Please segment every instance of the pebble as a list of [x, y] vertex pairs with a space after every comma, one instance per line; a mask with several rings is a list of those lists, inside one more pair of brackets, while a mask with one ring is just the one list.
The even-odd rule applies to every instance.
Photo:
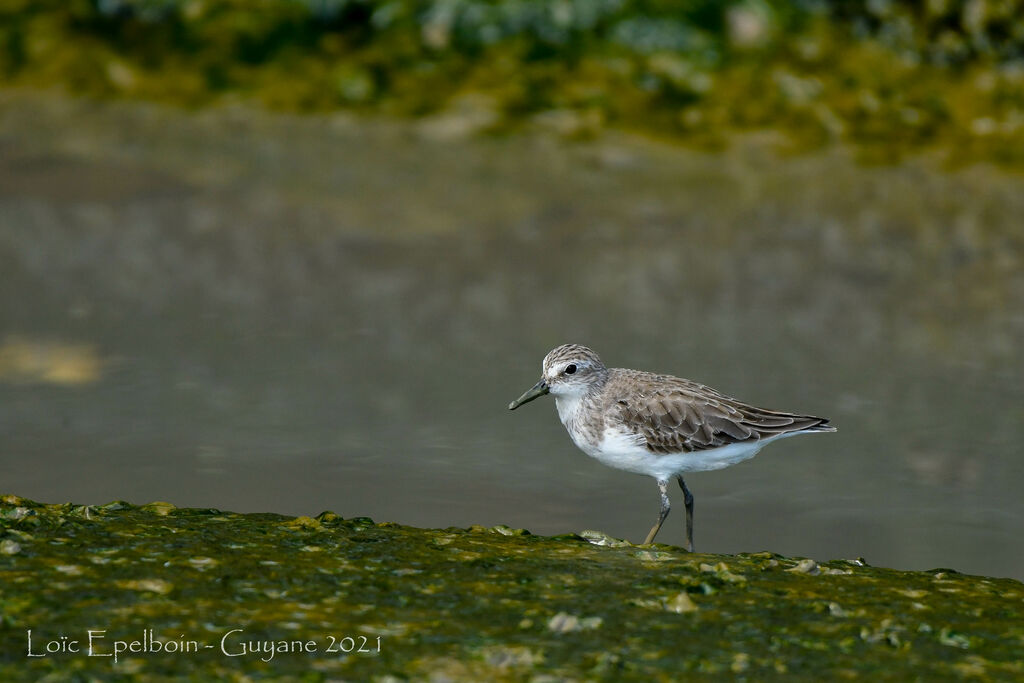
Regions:
[[163, 595], [172, 591], [174, 587], [172, 583], [159, 579], [140, 579], [138, 580], [129, 580], [116, 582], [118, 586], [124, 589], [155, 593]]
[[194, 568], [200, 570], [205, 570], [219, 564], [218, 560], [208, 557], [193, 557], [188, 560], [188, 563]]
[[727, 564], [720, 562], [713, 566], [706, 563], [702, 563], [698, 566], [701, 572], [710, 573], [714, 573], [721, 580], [731, 583], [742, 583], [746, 582], [746, 578], [731, 572]]
[[853, 574], [852, 570], [845, 570], [833, 568], [823, 567], [821, 570], [823, 574], [832, 575], [851, 575]]
[[580, 536], [589, 543], [594, 545], [612, 547], [620, 547], [629, 545], [629, 542], [614, 538], [603, 532], [592, 530], [584, 530], [580, 532]]
[[805, 559], [798, 562], [796, 566], [786, 570], [793, 573], [798, 573], [807, 574], [815, 577], [821, 573], [817, 563], [812, 559]]
[[550, 619], [548, 623], [548, 629], [557, 633], [566, 633], [570, 632], [595, 629], [601, 626], [603, 619], [600, 617], [588, 617], [581, 619], [579, 617], [563, 612], [559, 612]]
[[681, 592], [666, 603], [666, 610], [676, 613], [686, 613], [696, 611], [699, 609], [687, 592]]
[[148, 511], [152, 512], [160, 516], [168, 516], [177, 509], [175, 505], [171, 503], [162, 501], [155, 501], [142, 506], [142, 509]]
[[36, 514], [32, 510], [26, 507], [15, 507], [15, 508], [2, 511], [2, 516], [15, 521], [19, 521], [27, 517]]

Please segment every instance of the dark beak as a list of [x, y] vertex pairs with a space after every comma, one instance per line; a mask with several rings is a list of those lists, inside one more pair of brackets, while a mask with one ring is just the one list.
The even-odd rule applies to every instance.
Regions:
[[533, 400], [549, 393], [549, 388], [544, 380], [542, 379], [517, 399], [509, 404], [509, 410], [514, 410], [520, 406]]

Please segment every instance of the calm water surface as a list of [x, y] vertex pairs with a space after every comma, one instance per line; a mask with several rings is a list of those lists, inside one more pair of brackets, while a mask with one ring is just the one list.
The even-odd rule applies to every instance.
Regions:
[[[822, 560], [863, 556], [872, 564], [917, 569], [950, 567], [967, 572], [1024, 578], [1024, 360], [1024, 180], [983, 168], [946, 172], [921, 164], [863, 168], [838, 152], [786, 159], [753, 140], [721, 154], [702, 154], [614, 136], [594, 142], [566, 144], [541, 133], [494, 140], [441, 136], [435, 128], [333, 117], [297, 119], [234, 109], [189, 113], [136, 105], [100, 105], [48, 96], [6, 93], [0, 104], [0, 489], [40, 500], [100, 503], [114, 499], [295, 514], [337, 513], [422, 526], [512, 525], [548, 535], [591, 528], [639, 542], [655, 519], [658, 501], [654, 480], [606, 468], [574, 449], [547, 398], [510, 414], [506, 404], [538, 380], [541, 357], [553, 346], [570, 340], [594, 347], [608, 363], [686, 375], [756, 404], [829, 416], [840, 432], [782, 441], [741, 466], [687, 477], [695, 497], [697, 550], [728, 553], [768, 550]], [[681, 497], [674, 491], [676, 506], [658, 540], [682, 544], [684, 537]]]

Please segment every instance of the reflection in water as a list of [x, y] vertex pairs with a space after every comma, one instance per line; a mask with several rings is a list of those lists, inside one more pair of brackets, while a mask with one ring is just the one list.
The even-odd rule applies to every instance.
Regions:
[[0, 382], [27, 383], [46, 383], [60, 385], [78, 385], [92, 383], [100, 378], [102, 363], [95, 349], [89, 345], [77, 345], [48, 341], [28, 340], [15, 337], [10, 337], [0, 343]]
[[[838, 153], [780, 161], [756, 141], [709, 156], [624, 138], [568, 145], [542, 137], [431, 141], [415, 127], [335, 118], [294, 119], [233, 110], [188, 114], [139, 105], [105, 105], [9, 94], [0, 103], [0, 320], [6, 345], [56, 339], [93, 353], [96, 381], [76, 387], [0, 382], [3, 482], [10, 492], [49, 501], [166, 500], [185, 505], [314, 514], [324, 509], [424, 526], [504, 523], [546, 534], [593, 528], [632, 539], [650, 523], [653, 482], [603, 467], [574, 450], [548, 401], [510, 415], [505, 406], [539, 373], [539, 358], [556, 344], [573, 341], [594, 347], [608, 363], [685, 375], [756, 403], [829, 416], [840, 431], [826, 439], [775, 446], [748, 463], [687, 479], [697, 501], [697, 548], [708, 552], [774, 551], [823, 559], [863, 556], [875, 564], [1024, 576], [1021, 546], [1024, 420], [1019, 340], [1024, 337], [1024, 238], [1018, 226], [1024, 203], [1021, 181], [982, 167], [944, 174], [919, 165], [860, 168]], [[659, 540], [682, 543], [682, 517], [672, 516]]]

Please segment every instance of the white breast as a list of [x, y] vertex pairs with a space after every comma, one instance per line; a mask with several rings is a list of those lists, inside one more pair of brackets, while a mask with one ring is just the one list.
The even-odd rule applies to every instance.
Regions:
[[583, 408], [583, 400], [579, 394], [565, 394], [555, 396], [555, 402], [560, 420], [572, 439], [575, 445], [589, 455], [593, 456], [595, 445], [587, 439], [582, 426], [581, 412]]

